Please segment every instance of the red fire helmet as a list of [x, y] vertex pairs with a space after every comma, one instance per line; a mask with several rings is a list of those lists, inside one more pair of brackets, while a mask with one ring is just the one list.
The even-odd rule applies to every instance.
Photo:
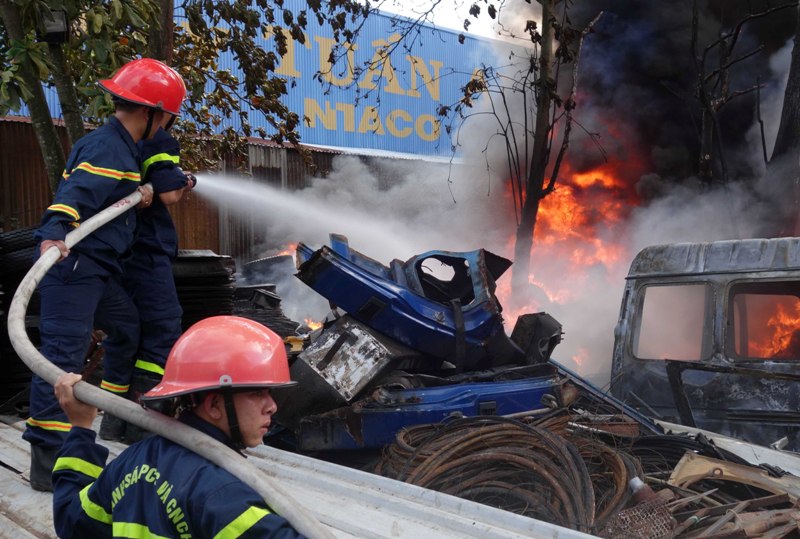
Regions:
[[163, 110], [176, 116], [180, 115], [181, 105], [186, 93], [186, 88], [183, 80], [176, 71], [160, 61], [148, 57], [127, 62], [109, 79], [100, 80], [99, 84], [102, 88], [114, 96], [125, 101]]
[[283, 339], [260, 323], [236, 316], [216, 316], [200, 321], [193, 325], [177, 340], [168, 357], [162, 382], [141, 397], [143, 401], [175, 397], [196, 392], [226, 388], [236, 389], [281, 387], [297, 384], [290, 379], [287, 354]]

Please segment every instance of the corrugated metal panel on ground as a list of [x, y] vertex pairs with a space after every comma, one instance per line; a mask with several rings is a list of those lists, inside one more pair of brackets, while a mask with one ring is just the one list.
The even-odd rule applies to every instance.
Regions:
[[[592, 536], [444, 494], [352, 469], [266, 447], [248, 451], [254, 464], [267, 475], [279, 481], [282, 487], [339, 539], [377, 539], [382, 538], [409, 539], [431, 538], [442, 539], [460, 539], [587, 538]], [[31, 491], [28, 480], [30, 458], [28, 444], [20, 438], [25, 423], [18, 421], [10, 425], [0, 422], [0, 538], [16, 539], [34, 537], [38, 539], [54, 539], [51, 494]], [[120, 443], [101, 442], [111, 449], [111, 459], [126, 448]]]

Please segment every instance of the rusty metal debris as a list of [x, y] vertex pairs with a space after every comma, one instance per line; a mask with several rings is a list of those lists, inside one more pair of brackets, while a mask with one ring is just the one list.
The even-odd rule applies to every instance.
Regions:
[[[772, 468], [749, 465], [702, 437], [632, 434], [624, 417], [606, 413], [594, 414], [578, 408], [558, 408], [547, 413], [512, 418], [480, 417], [457, 419], [434, 425], [423, 425], [401, 430], [376, 467], [376, 473], [595, 535], [616, 539], [683, 537], [688, 538], [783, 537], [800, 531], [800, 509], [796, 508], [799, 479]], [[633, 477], [642, 477], [655, 492], [648, 500], [635, 499], [627, 487]]]

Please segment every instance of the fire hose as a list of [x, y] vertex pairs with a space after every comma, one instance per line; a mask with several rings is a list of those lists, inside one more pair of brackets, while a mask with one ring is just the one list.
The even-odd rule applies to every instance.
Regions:
[[[333, 539], [334, 535], [278, 485], [247, 460], [232, 454], [231, 449], [210, 437], [172, 418], [151, 410], [146, 410], [136, 403], [110, 393], [86, 382], [78, 382], [74, 387], [76, 397], [80, 400], [181, 445], [202, 456], [226, 470], [257, 491], [274, 511], [288, 520], [296, 530], [312, 539]], [[64, 372], [41, 354], [32, 344], [25, 329], [25, 316], [30, 299], [38, 284], [50, 268], [59, 260], [61, 255], [59, 249], [54, 246], [45, 251], [21, 281], [12, 300], [8, 315], [8, 331], [11, 343], [18, 355], [33, 372], [52, 385]], [[98, 213], [66, 236], [65, 243], [70, 248], [103, 225], [136, 206], [142, 198], [142, 193], [137, 191]]]

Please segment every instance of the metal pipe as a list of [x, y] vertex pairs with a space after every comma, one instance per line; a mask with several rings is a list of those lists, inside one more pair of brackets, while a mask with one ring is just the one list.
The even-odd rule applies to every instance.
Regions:
[[[237, 455], [227, 446], [200, 432], [160, 413], [144, 409], [133, 402], [103, 390], [86, 382], [79, 382], [74, 388], [76, 397], [82, 401], [186, 447], [228, 471], [258, 492], [275, 512], [287, 519], [296, 530], [312, 539], [334, 539], [332, 532], [301, 506], [286, 492], [256, 467]], [[65, 372], [44, 357], [32, 344], [25, 329], [25, 316], [29, 301], [38, 284], [47, 272], [61, 258], [58, 247], [51, 247], [37, 260], [18, 286], [9, 309], [8, 318], [8, 332], [12, 345], [19, 356], [32, 371], [52, 385]], [[140, 202], [142, 195], [138, 190], [95, 215], [65, 237], [65, 243], [69, 249], [97, 229], [118, 216], [133, 208]]]

